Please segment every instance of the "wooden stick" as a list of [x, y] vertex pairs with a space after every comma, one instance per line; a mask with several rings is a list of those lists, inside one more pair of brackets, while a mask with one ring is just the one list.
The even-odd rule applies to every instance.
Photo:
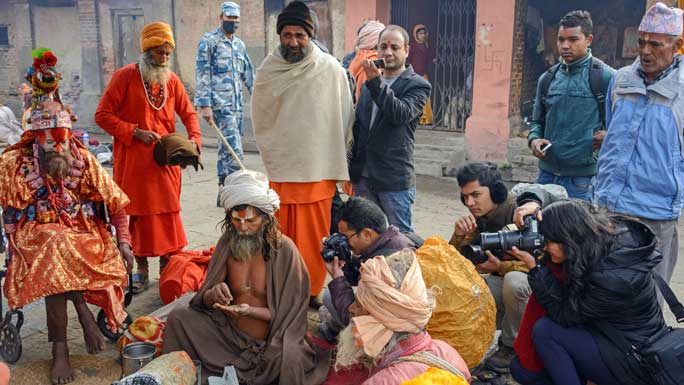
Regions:
[[213, 119], [211, 119], [210, 121], [209, 119], [209, 124], [213, 127], [228, 149], [233, 158], [238, 164], [242, 170], [243, 170], [247, 169], [245, 167], [237, 155], [232, 148], [232, 147], [226, 139], [220, 130], [216, 125]]

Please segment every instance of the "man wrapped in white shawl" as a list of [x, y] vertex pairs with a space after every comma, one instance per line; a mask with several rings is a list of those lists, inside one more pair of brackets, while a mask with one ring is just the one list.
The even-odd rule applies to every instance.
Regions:
[[354, 118], [352, 98], [345, 71], [333, 56], [323, 53], [312, 41], [314, 25], [309, 8], [302, 1], [293, 1], [288, 4], [278, 16], [276, 30], [280, 38], [280, 44], [264, 61], [256, 72], [251, 105], [255, 138], [272, 187], [281, 198], [281, 208], [276, 214], [283, 233], [293, 240], [303, 257], [311, 280], [310, 303], [311, 307], [320, 307], [320, 302], [316, 297], [322, 290], [327, 272], [320, 254], [320, 239], [329, 236], [331, 224], [331, 209], [337, 181], [348, 181], [347, 147], [352, 137], [351, 131]]

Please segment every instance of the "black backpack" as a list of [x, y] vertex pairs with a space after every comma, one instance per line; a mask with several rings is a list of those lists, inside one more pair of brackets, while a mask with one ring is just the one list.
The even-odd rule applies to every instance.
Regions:
[[[651, 376], [654, 385], [679, 385], [684, 384], [684, 328], [676, 328], [668, 327], [664, 332], [656, 334], [644, 342], [640, 349], [631, 344], [609, 324], [603, 320], [595, 323], [596, 327], [628, 356], [634, 357], [639, 363]], [[678, 323], [684, 323], [684, 306], [678, 300], [666, 281], [656, 273], [652, 273], [659, 291], [666, 301]]]
[[[599, 115], [603, 127], [605, 130], [605, 101], [606, 97], [604, 89], [606, 91], [609, 85], [604, 82], [603, 73], [603, 68], [608, 66], [598, 58], [592, 57], [589, 73], [589, 83], [591, 91], [598, 103]], [[545, 100], [546, 101], [550, 85], [560, 67], [560, 63], [557, 63], [548, 69], [541, 80], [541, 84], [540, 84], [544, 108], [547, 108]], [[545, 117], [545, 112], [541, 117]]]

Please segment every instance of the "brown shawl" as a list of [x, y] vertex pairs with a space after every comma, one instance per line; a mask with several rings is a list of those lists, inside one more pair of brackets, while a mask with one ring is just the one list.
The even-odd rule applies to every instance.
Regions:
[[[307, 331], [307, 314], [309, 295], [309, 278], [301, 256], [293, 242], [284, 235], [279, 242], [279, 247], [271, 252], [267, 265], [267, 297], [268, 307], [272, 315], [269, 335], [264, 346], [260, 348], [258, 342], [240, 331], [224, 313], [209, 309], [204, 305], [202, 299], [205, 292], [223, 279], [230, 253], [227, 236], [224, 234], [219, 241], [209, 266], [204, 284], [198, 293], [191, 301], [191, 307], [202, 312], [211, 313], [215, 321], [221, 320], [227, 328], [223, 333], [226, 337], [225, 344], [230, 348], [225, 359], [236, 367], [240, 378], [250, 384], [315, 385], [322, 383], [326, 378], [329, 366], [329, 353], [314, 351], [304, 339]], [[256, 367], [249, 370], [240, 370], [255, 363]]]

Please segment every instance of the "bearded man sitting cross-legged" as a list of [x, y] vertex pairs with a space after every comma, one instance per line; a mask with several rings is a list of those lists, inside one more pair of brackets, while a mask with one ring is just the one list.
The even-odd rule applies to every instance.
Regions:
[[169, 316], [164, 335], [164, 353], [185, 350], [192, 358], [202, 361], [203, 382], [210, 375], [221, 375], [226, 365], [234, 365], [241, 382], [255, 385], [288, 384], [316, 385], [325, 380], [329, 359], [323, 352], [315, 352], [304, 339], [307, 329], [307, 313], [309, 297], [309, 278], [300, 254], [292, 241], [281, 233], [274, 213], [279, 207], [279, 197], [270, 187], [264, 174], [250, 171], [238, 171], [228, 176], [220, 193], [221, 204], [226, 210], [226, 217], [223, 223], [223, 234], [218, 242], [201, 289], [191, 300], [190, 306], [174, 309]]

